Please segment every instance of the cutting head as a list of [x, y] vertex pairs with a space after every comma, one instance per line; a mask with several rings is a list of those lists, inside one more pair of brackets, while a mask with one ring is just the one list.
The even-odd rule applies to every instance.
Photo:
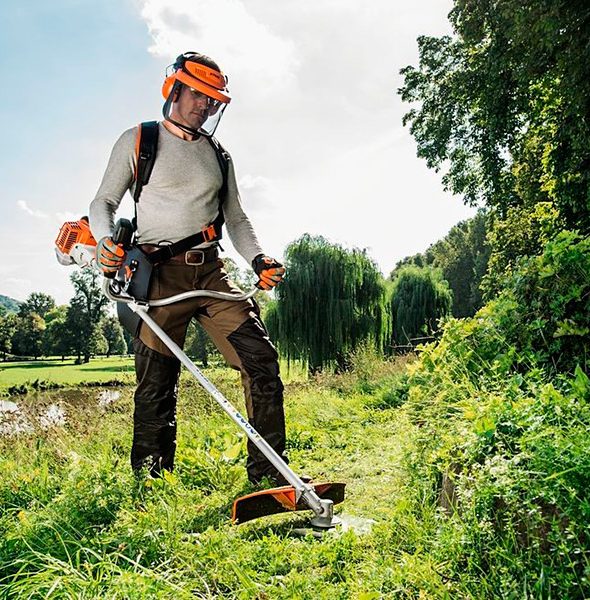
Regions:
[[[234, 500], [232, 512], [232, 521], [236, 523], [243, 523], [256, 518], [273, 514], [310, 509], [300, 498], [298, 502], [295, 488], [291, 486], [282, 486], [253, 493]], [[317, 495], [322, 499], [330, 499], [335, 505], [344, 501], [345, 483], [319, 483], [312, 485]]]

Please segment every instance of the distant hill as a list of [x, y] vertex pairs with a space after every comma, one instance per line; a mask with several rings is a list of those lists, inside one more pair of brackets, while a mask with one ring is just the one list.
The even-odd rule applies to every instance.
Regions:
[[14, 299], [4, 295], [0, 295], [0, 306], [5, 308], [9, 312], [18, 312], [21, 303]]

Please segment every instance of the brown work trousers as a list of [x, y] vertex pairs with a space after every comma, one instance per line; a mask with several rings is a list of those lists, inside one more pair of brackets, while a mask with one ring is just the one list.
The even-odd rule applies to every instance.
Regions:
[[[284, 459], [285, 445], [285, 425], [283, 405], [283, 385], [279, 376], [278, 355], [261, 320], [258, 307], [253, 300], [233, 301], [203, 297], [190, 299], [166, 306], [150, 308], [149, 314], [182, 349], [190, 319], [196, 317], [231, 367], [240, 370], [249, 422]], [[176, 441], [176, 402], [180, 362], [146, 324], [142, 323], [138, 337], [134, 341], [137, 388], [135, 393], [134, 432], [131, 460], [133, 469], [137, 471], [146, 466], [152, 475], [157, 475], [161, 469], [173, 470]], [[164, 298], [186, 291], [204, 289], [236, 294], [243, 293], [230, 280], [219, 258], [200, 265], [188, 265], [179, 261], [162, 263], [154, 268], [149, 293], [150, 299]], [[247, 470], [250, 481], [257, 482], [265, 476], [280, 481], [280, 475], [259, 450], [249, 440]]]

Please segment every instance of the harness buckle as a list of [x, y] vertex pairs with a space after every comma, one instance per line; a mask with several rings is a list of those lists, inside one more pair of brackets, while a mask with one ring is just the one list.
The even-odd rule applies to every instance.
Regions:
[[217, 232], [216, 232], [214, 224], [212, 224], [202, 229], [202, 233], [205, 240], [205, 241], [209, 242], [214, 240], [217, 236]]

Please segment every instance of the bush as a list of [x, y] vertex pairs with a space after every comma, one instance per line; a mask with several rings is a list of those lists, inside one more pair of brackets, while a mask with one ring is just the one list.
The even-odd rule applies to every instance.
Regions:
[[590, 241], [572, 232], [563, 232], [547, 245], [542, 255], [523, 261], [510, 280], [510, 286], [471, 319], [447, 321], [439, 342], [425, 347], [417, 361], [408, 367], [407, 398], [402, 410], [416, 426], [416, 443], [407, 453], [404, 467], [415, 489], [427, 489], [427, 500], [452, 517], [442, 520], [435, 544], [442, 560], [454, 565], [469, 588], [478, 589], [481, 572], [489, 573], [485, 583], [501, 597], [517, 597], [522, 594], [538, 597], [585, 597], [590, 591], [588, 576], [590, 572], [590, 505], [586, 500], [590, 482], [590, 380], [586, 372], [590, 325]]

